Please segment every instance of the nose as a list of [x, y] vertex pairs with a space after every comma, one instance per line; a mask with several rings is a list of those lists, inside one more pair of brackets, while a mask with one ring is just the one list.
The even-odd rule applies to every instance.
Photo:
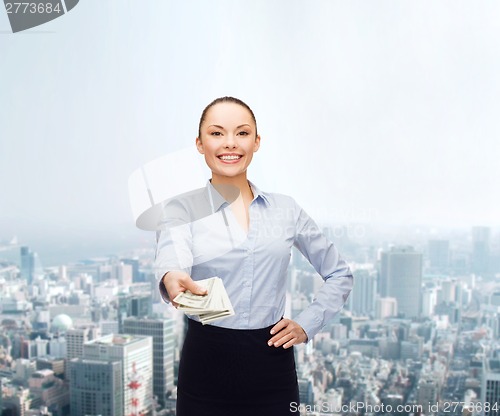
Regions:
[[225, 147], [233, 147], [233, 148], [237, 146], [237, 143], [234, 135], [230, 133], [225, 136]]

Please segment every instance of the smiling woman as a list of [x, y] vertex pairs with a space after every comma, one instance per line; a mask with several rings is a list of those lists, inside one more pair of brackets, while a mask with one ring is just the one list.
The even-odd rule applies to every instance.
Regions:
[[198, 135], [196, 143], [199, 152], [205, 156], [205, 161], [212, 171], [212, 184], [226, 184], [230, 183], [244, 190], [243, 198], [248, 200], [251, 195], [251, 191], [247, 185], [246, 172], [253, 158], [253, 153], [259, 149], [260, 143], [260, 137], [257, 133], [257, 127], [255, 117], [251, 109], [242, 101], [232, 97], [224, 97], [215, 100], [206, 107], [201, 116]]
[[[283, 194], [263, 192], [247, 178], [247, 170], [261, 142], [253, 112], [243, 101], [232, 97], [222, 97], [209, 104], [202, 113], [196, 145], [213, 174], [206, 188], [195, 194], [182, 197], [164, 207], [165, 222], [158, 240], [155, 262], [161, 295], [167, 303], [186, 290], [202, 296], [207, 293], [195, 282], [216, 275], [221, 278], [236, 314], [202, 326], [197, 316], [189, 316], [188, 327], [179, 365], [177, 407], [177, 416], [240, 415], [277, 416], [299, 414], [290, 404], [299, 402], [299, 395], [293, 346], [310, 340], [343, 306], [351, 290], [353, 282], [352, 274], [332, 242], [327, 239], [316, 224], [292, 198]], [[293, 320], [284, 318], [288, 268], [292, 246], [296, 246], [326, 281], [313, 303]], [[208, 213], [208, 220], [224, 217], [223, 228], [202, 227], [193, 213], [200, 210]], [[228, 234], [231, 244], [224, 242]], [[174, 227], [183, 226], [182, 233]], [[174, 241], [173, 235], [181, 236]]]

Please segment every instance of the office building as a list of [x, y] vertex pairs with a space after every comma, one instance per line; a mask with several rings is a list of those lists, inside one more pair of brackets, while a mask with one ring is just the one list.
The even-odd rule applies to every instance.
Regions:
[[435, 308], [437, 303], [437, 289], [434, 287], [428, 287], [423, 289], [422, 294], [422, 301], [421, 316], [431, 318], [434, 313]]
[[376, 283], [376, 274], [375, 270], [359, 269], [353, 271], [356, 286], [356, 290], [353, 290], [351, 295], [348, 301], [350, 306], [349, 309], [357, 315], [369, 315], [374, 313], [375, 309]]
[[78, 358], [74, 358], [69, 362], [70, 382], [70, 402], [71, 416], [85, 416], [90, 415], [113, 416], [123, 416], [131, 413], [124, 413], [124, 399], [123, 401], [124, 387], [123, 366], [121, 360], [93, 360]]
[[[483, 362], [483, 368], [481, 382], [481, 403], [487, 403], [500, 405], [500, 360], [497, 358], [484, 357]], [[500, 415], [500, 408], [496, 410], [492, 409], [483, 412], [484, 416], [496, 415]]]
[[133, 283], [141, 282], [144, 281], [143, 278], [142, 274], [140, 273], [139, 266], [140, 264], [139, 259], [132, 259], [124, 258], [126, 259], [122, 259], [123, 264], [132, 266], [132, 277]]
[[450, 264], [450, 247], [449, 240], [428, 240], [428, 253], [429, 265], [432, 270], [440, 271], [444, 271], [448, 269]]
[[69, 394], [64, 384], [63, 380], [55, 376], [54, 372], [49, 369], [37, 370], [32, 374], [28, 381], [29, 388], [32, 401], [32, 407], [39, 408], [42, 406], [46, 406], [56, 412], [56, 414], [63, 414], [63, 409], [67, 409], [69, 402]]
[[472, 271], [473, 272], [479, 275], [483, 275], [487, 273], [489, 268], [490, 246], [490, 227], [477, 226], [472, 228], [472, 257], [471, 261]]
[[301, 404], [312, 406], [314, 403], [314, 390], [313, 379], [311, 375], [303, 377], [298, 377], [299, 397]]
[[128, 317], [136, 317], [143, 318], [152, 316], [152, 299], [151, 294], [147, 293], [130, 295], [123, 294], [119, 294], [118, 299], [118, 332], [123, 333], [123, 321]]
[[380, 274], [380, 295], [383, 297], [394, 297], [397, 301], [398, 309], [398, 313], [406, 318], [418, 317], [420, 314], [422, 271], [422, 253], [415, 251], [413, 247], [407, 246], [394, 247], [381, 253]]
[[441, 289], [438, 295], [438, 303], [444, 302], [447, 303], [452, 303], [457, 302], [458, 298], [460, 282], [456, 279], [446, 279], [441, 281]]
[[152, 410], [153, 406], [153, 341], [152, 337], [146, 336], [147, 337], [123, 334], [118, 335], [114, 334], [110, 334], [85, 343], [83, 347], [83, 359], [111, 362], [120, 361], [122, 364], [122, 379], [124, 388], [123, 401], [124, 414], [128, 415], [142, 412], [146, 414]]
[[35, 253], [30, 250], [29, 247], [23, 246], [20, 248], [21, 256], [21, 277], [26, 280], [28, 285], [32, 285], [33, 283], [35, 272]]
[[148, 336], [153, 337], [153, 391], [159, 403], [164, 406], [167, 398], [174, 387], [174, 321], [171, 319], [153, 319], [130, 317], [124, 320], [124, 328], [123, 332], [126, 334]]
[[69, 329], [66, 333], [66, 341], [67, 357], [68, 361], [74, 358], [81, 358], [83, 355], [83, 345], [87, 342], [97, 338], [100, 336], [100, 329], [96, 327], [82, 327], [73, 329]]

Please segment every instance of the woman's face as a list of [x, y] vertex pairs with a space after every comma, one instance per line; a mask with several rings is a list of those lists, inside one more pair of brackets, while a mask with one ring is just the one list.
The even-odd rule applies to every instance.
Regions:
[[256, 135], [256, 127], [250, 112], [244, 107], [238, 104], [229, 102], [217, 103], [209, 109], [201, 126], [201, 136], [195, 140], [199, 152], [205, 156], [205, 160], [212, 172], [213, 177], [230, 177], [234, 178], [243, 175], [247, 177], [245, 173], [252, 159], [254, 152], [258, 150], [260, 143], [260, 137]]

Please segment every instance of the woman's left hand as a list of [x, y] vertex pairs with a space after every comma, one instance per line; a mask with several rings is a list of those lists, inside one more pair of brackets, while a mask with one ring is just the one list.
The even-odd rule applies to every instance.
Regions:
[[271, 334], [276, 334], [268, 341], [268, 345], [271, 346], [280, 347], [282, 344], [285, 349], [293, 346], [307, 341], [307, 336], [303, 328], [293, 320], [287, 319], [284, 318], [275, 325], [271, 330]]

